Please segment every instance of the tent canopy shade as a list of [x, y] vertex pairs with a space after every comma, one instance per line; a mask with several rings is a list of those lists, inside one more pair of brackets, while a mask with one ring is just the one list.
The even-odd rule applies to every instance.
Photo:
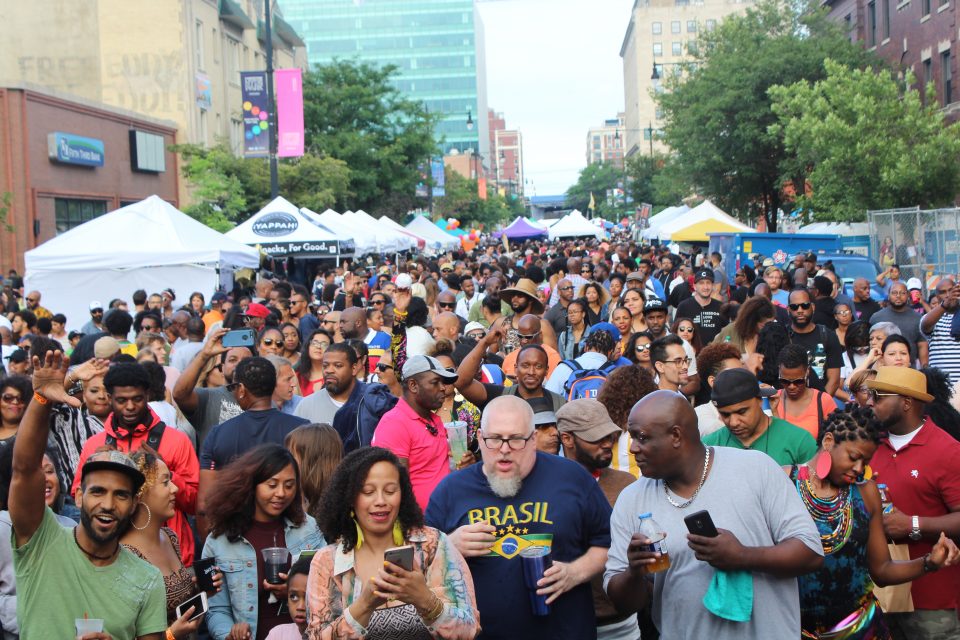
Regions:
[[710, 232], [752, 232], [756, 230], [725, 213], [710, 201], [706, 199], [704, 202], [675, 219], [657, 228], [657, 235], [661, 241], [682, 242], [708, 242], [709, 238], [706, 234]]
[[525, 218], [518, 216], [514, 221], [499, 233], [511, 240], [517, 240], [533, 238], [544, 238], [548, 236], [547, 230], [542, 226], [533, 224]]
[[418, 214], [406, 225], [406, 229], [422, 237], [426, 240], [428, 246], [432, 248], [438, 247], [442, 250], [453, 250], [459, 248], [461, 244], [460, 240], [452, 235], [440, 229], [424, 216]]
[[549, 238], [554, 239], [568, 237], [575, 237], [592, 236], [599, 240], [604, 239], [605, 233], [603, 230], [586, 219], [579, 210], [574, 210], [561, 219], [549, 228]]
[[242, 224], [227, 232], [227, 236], [244, 244], [261, 247], [266, 253], [278, 257], [334, 257], [356, 253], [352, 237], [338, 238], [334, 233], [317, 225], [294, 205], [282, 197], [278, 196]]

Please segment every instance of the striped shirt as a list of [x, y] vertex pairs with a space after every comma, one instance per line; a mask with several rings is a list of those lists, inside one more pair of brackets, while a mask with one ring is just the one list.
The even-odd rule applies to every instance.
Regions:
[[944, 313], [934, 326], [932, 333], [928, 334], [924, 333], [929, 343], [929, 366], [939, 368], [948, 374], [953, 385], [960, 381], [960, 342], [952, 337], [950, 332], [954, 316], [954, 313]]

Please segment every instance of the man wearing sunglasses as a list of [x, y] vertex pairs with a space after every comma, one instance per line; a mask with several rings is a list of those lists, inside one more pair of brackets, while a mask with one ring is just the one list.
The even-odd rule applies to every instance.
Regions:
[[809, 359], [809, 376], [808, 383], [811, 388], [823, 391], [831, 397], [837, 390], [840, 383], [840, 368], [843, 363], [841, 346], [835, 332], [813, 321], [814, 306], [809, 293], [805, 288], [792, 290], [788, 299], [788, 306], [791, 322], [788, 332], [792, 344], [800, 345], [807, 351]]

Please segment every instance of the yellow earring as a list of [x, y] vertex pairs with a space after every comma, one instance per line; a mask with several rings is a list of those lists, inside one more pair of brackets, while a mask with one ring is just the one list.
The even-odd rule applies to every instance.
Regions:
[[355, 512], [351, 509], [350, 516], [354, 521], [356, 529], [356, 542], [353, 549], [358, 550], [362, 546], [363, 542], [363, 534], [359, 524], [355, 517]]
[[402, 546], [404, 543], [404, 539], [403, 532], [401, 524], [398, 518], [395, 522], [393, 526], [393, 540], [396, 546]]

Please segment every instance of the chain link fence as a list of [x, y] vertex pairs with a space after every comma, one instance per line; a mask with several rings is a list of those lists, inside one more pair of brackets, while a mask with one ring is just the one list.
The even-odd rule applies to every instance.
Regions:
[[917, 277], [927, 290], [934, 284], [934, 277], [949, 274], [954, 275], [960, 273], [960, 208], [922, 210], [917, 207], [909, 209], [893, 209], [868, 211], [867, 216], [870, 232], [870, 247], [869, 254], [884, 270], [892, 264], [899, 264], [903, 280]]

